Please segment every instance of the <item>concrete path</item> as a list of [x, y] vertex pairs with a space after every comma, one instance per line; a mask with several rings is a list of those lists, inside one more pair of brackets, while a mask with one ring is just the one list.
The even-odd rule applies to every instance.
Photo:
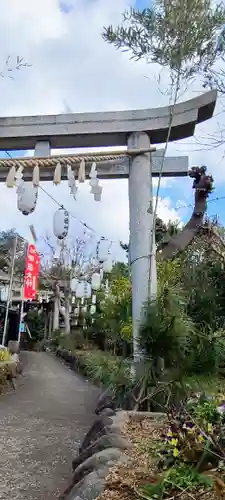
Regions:
[[76, 375], [51, 355], [46, 353], [23, 353], [24, 373], [20, 383], [20, 387], [15, 391], [0, 397], [0, 500], [55, 500], [67, 485], [71, 477], [71, 462], [85, 433], [94, 419], [93, 410], [99, 391]]

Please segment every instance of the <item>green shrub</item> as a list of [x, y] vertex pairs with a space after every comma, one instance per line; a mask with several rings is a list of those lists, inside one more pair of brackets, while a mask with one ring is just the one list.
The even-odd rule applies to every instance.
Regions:
[[44, 340], [42, 343], [43, 346], [52, 348], [53, 350], [59, 347], [66, 349], [73, 352], [78, 349], [83, 349], [87, 347], [87, 342], [84, 337], [83, 331], [81, 330], [77, 330], [73, 332], [72, 332], [68, 335], [63, 334], [61, 330], [56, 330], [52, 335], [52, 339]]
[[88, 377], [94, 381], [97, 385], [101, 385], [105, 387], [110, 387], [112, 391], [115, 391], [118, 395], [123, 393], [130, 388], [132, 384], [131, 380], [130, 371], [130, 366], [129, 361], [120, 358], [101, 351], [96, 351], [92, 350], [94, 351], [83, 352], [80, 354], [82, 361], [85, 366], [85, 370]]
[[74, 366], [75, 369], [91, 380], [97, 385], [105, 388], [109, 388], [117, 401], [118, 406], [122, 406], [127, 393], [132, 389], [134, 383], [131, 377], [131, 369], [129, 361], [95, 349], [87, 350], [74, 350], [72, 351], [58, 346], [57, 355]]
[[29, 328], [33, 340], [38, 341], [42, 340], [44, 336], [44, 332], [45, 324], [44, 317], [41, 313], [40, 315], [37, 310], [30, 310], [26, 315], [25, 320]]
[[214, 398], [212, 398], [212, 399], [201, 402], [198, 403], [193, 406], [192, 411], [193, 416], [195, 417], [197, 422], [201, 425], [211, 424], [213, 425], [217, 424], [222, 421], [221, 420], [221, 416], [218, 411], [218, 405], [219, 405], [218, 401]]
[[190, 372], [198, 374], [210, 374], [217, 375], [224, 372], [225, 364], [225, 333], [223, 329], [214, 332], [208, 328], [204, 328], [198, 335], [198, 331], [196, 334], [196, 337], [193, 342], [191, 359]]
[[[198, 491], [200, 488], [205, 490], [212, 489], [213, 482], [211, 478], [198, 473], [192, 466], [185, 464], [181, 464], [177, 466], [166, 471], [163, 476], [157, 480], [154, 484], [147, 484], [140, 487], [136, 490], [137, 495], [141, 498], [148, 500], [169, 498], [175, 498], [175, 495], [171, 497], [171, 494], [171, 493], [176, 491], [177, 497], [181, 496], [182, 492], [184, 493], [187, 491], [193, 490]], [[191, 493], [189, 498], [195, 498]]]
[[183, 291], [175, 287], [170, 287], [166, 284], [162, 284], [159, 289], [156, 300], [145, 306], [145, 317], [140, 329], [140, 341], [146, 352], [153, 361], [157, 360], [160, 357], [164, 359], [166, 368], [174, 368], [178, 367], [183, 369], [191, 348], [191, 344], [195, 329], [193, 322], [188, 316], [186, 312], [186, 299]]

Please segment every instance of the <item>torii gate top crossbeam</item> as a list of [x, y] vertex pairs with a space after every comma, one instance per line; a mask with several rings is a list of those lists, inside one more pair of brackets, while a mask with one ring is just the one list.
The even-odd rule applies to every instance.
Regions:
[[[152, 144], [166, 142], [170, 120], [171, 107], [159, 107], [158, 108], [128, 111], [67, 114], [0, 118], [0, 150], [17, 150], [34, 149], [37, 141], [49, 141], [51, 148], [81, 148], [113, 146], [126, 146], [129, 133], [142, 131], [148, 133]], [[174, 106], [170, 140], [177, 140], [194, 135], [195, 125], [212, 117], [216, 102], [217, 94], [214, 90], [187, 101], [179, 103]]]

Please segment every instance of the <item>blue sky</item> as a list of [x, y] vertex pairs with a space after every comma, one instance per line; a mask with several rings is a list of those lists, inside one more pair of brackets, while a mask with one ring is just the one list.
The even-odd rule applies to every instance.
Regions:
[[136, 6], [139, 10], [140, 9], [148, 8], [152, 2], [150, 1], [152, 0], [136, 0]]
[[62, 0], [59, 1], [61, 2], [59, 2], [61, 10], [66, 13], [69, 14], [73, 8], [73, 3], [72, 1], [70, 2]]

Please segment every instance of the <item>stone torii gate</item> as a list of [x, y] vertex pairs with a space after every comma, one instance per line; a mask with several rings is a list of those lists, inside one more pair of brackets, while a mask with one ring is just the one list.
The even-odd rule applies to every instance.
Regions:
[[[76, 148], [109, 147], [128, 146], [128, 156], [98, 163], [98, 178], [129, 178], [130, 254], [132, 285], [132, 306], [134, 349], [134, 359], [138, 360], [140, 355], [138, 341], [138, 335], [143, 303], [149, 299], [149, 275], [151, 263], [152, 233], [153, 214], [151, 209], [152, 205], [152, 176], [158, 176], [161, 170], [163, 150], [156, 150], [150, 145], [166, 142], [171, 118], [171, 107], [161, 107], [157, 108], [118, 112], [104, 112], [92, 113], [0, 118], [0, 150], [21, 150], [34, 149], [36, 157], [49, 157], [51, 153], [51, 148]], [[217, 95], [215, 91], [211, 91], [191, 100], [174, 105], [170, 141], [182, 139], [193, 135], [197, 124], [211, 118], [215, 107]], [[163, 176], [184, 176], [188, 174], [188, 157], [170, 157], [165, 160], [163, 171]], [[53, 180], [53, 166], [49, 167], [47, 163], [40, 168], [40, 180]], [[0, 182], [5, 181], [8, 172], [7, 160], [0, 161]], [[24, 163], [24, 180], [32, 180], [32, 167]], [[62, 168], [62, 179], [66, 179], [66, 168]], [[129, 150], [137, 150], [136, 154], [129, 157]], [[155, 284], [150, 288], [154, 292]]]

